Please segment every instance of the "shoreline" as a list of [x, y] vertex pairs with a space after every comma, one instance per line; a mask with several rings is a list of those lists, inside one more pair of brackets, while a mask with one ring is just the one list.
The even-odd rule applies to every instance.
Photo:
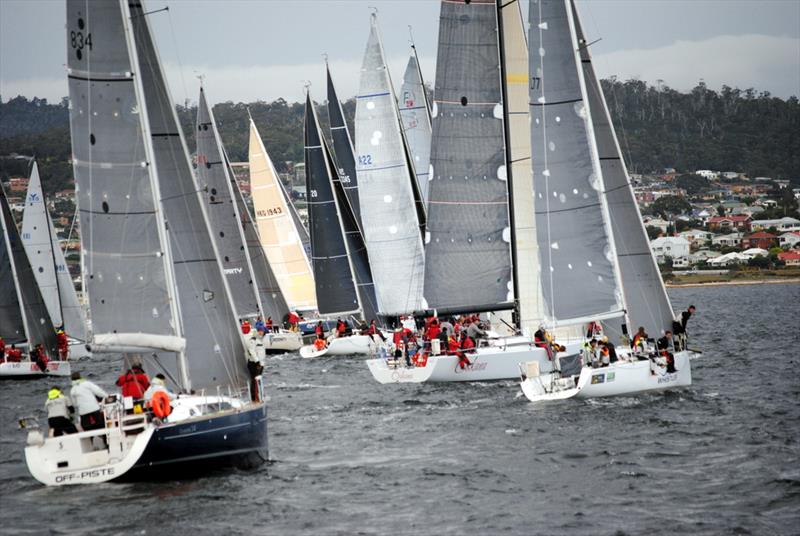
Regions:
[[693, 283], [689, 282], [685, 283], [664, 283], [667, 288], [703, 287], [708, 286], [744, 285], [782, 284], [796, 284], [800, 283], [800, 278], [786, 278], [784, 279], [756, 279], [742, 280], [720, 281], [703, 282]]

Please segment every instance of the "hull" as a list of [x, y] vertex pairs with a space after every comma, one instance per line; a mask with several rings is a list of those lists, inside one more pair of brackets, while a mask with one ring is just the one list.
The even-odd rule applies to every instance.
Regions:
[[[479, 348], [474, 352], [467, 355], [472, 364], [463, 369], [458, 365], [459, 357], [450, 355], [430, 356], [424, 367], [392, 367], [389, 361], [382, 358], [367, 360], [367, 365], [375, 380], [383, 384], [394, 383], [485, 381], [519, 378], [520, 372], [520, 364], [532, 361], [539, 363], [540, 370], [547, 372], [552, 371], [552, 363], [549, 359], [545, 350], [529, 343], [506, 346], [491, 346]], [[567, 344], [567, 351], [560, 355], [571, 355], [578, 352], [580, 344]]]
[[20, 362], [6, 362], [0, 363], [0, 379], [4, 378], [13, 379], [27, 379], [50, 376], [68, 377], [71, 373], [71, 366], [69, 361], [50, 361], [45, 372], [42, 372], [36, 363], [28, 361], [22, 361]]
[[627, 396], [641, 393], [666, 390], [688, 386], [692, 384], [691, 367], [691, 352], [680, 352], [674, 355], [676, 372], [668, 373], [660, 367], [652, 365], [651, 360], [618, 362], [608, 366], [599, 368], [584, 367], [578, 377], [573, 377], [556, 380], [548, 373], [535, 378], [528, 378], [521, 383], [522, 391], [528, 399], [534, 402], [574, 398], [578, 399], [618, 396]]
[[274, 354], [291, 352], [299, 350], [303, 345], [302, 334], [294, 332], [288, 332], [268, 333], [262, 339], [264, 352]]
[[303, 346], [300, 350], [301, 357], [305, 358], [309, 358], [338, 355], [370, 355], [374, 353], [377, 346], [370, 335], [352, 335], [344, 337], [331, 339], [325, 348], [318, 350], [312, 345]]

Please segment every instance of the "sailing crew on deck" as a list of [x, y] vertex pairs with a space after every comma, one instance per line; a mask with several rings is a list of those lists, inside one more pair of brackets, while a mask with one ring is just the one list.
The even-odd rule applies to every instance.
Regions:
[[45, 373], [47, 370], [47, 365], [49, 361], [43, 346], [41, 343], [38, 343], [30, 354], [31, 361], [35, 362], [39, 368], [41, 372]]
[[74, 402], [75, 408], [80, 418], [81, 427], [85, 431], [103, 428], [105, 425], [103, 415], [98, 402], [98, 398], [101, 400], [109, 396], [107, 392], [92, 382], [83, 378], [80, 373], [76, 371], [71, 374], [72, 386], [70, 393], [70, 399]]
[[121, 388], [123, 397], [131, 396], [136, 401], [144, 398], [144, 392], [150, 387], [150, 381], [148, 376], [144, 371], [140, 363], [136, 362], [123, 374], [121, 374], [115, 384]]
[[657, 341], [657, 347], [659, 354], [666, 358], [667, 369], [666, 367], [667, 374], [677, 372], [675, 365], [674, 356], [671, 350], [674, 350], [674, 341], [672, 331], [666, 331], [664, 336]]
[[265, 332], [270, 334], [273, 330], [273, 321], [270, 315], [268, 317], [265, 323]]
[[266, 325], [263, 320], [261, 316], [259, 315], [256, 320], [254, 327], [256, 332], [260, 331], [265, 332], [266, 330]]
[[322, 321], [319, 321], [315, 327], [315, 333], [318, 340], [326, 338], [324, 336], [324, 329]]
[[175, 395], [169, 391], [166, 387], [166, 379], [164, 375], [159, 372], [152, 380], [147, 390], [145, 391], [144, 396], [145, 401], [149, 402], [153, 396], [156, 391], [160, 391], [165, 392], [168, 396], [170, 400], [175, 399]]
[[57, 343], [57, 348], [60, 360], [65, 361], [68, 359], [69, 347], [69, 343], [68, 338], [63, 328], [59, 328], [56, 333]]
[[10, 348], [6, 352], [6, 358], [5, 356], [7, 362], [20, 362], [22, 358], [22, 351], [16, 347], [13, 343]]
[[62, 392], [58, 386], [52, 386], [48, 393], [48, 399], [45, 404], [45, 408], [48, 418], [48, 425], [50, 429], [49, 437], [57, 437], [66, 434], [71, 434], [79, 432], [70, 418], [74, 412], [74, 408], [71, 401]]
[[686, 328], [689, 320], [695, 312], [697, 308], [693, 305], [690, 305], [687, 310], [681, 313], [681, 320], [673, 322], [673, 329], [676, 335], [675, 346], [675, 351], [685, 350], [687, 345], [687, 335]]
[[345, 337], [347, 329], [347, 324], [340, 318], [338, 318], [337, 321], [335, 333], [337, 338]]
[[298, 325], [300, 320], [300, 316], [294, 311], [291, 311], [287, 314], [286, 321], [289, 330], [293, 332], [297, 332], [299, 328], [298, 329]]
[[241, 323], [241, 330], [244, 335], [248, 335], [249, 334], [251, 330], [251, 326], [248, 320], [244, 319]]
[[483, 328], [481, 323], [478, 319], [474, 319], [470, 324], [467, 330], [467, 334], [473, 341], [477, 341], [478, 339], [487, 337], [487, 332]]
[[614, 344], [610, 342], [607, 336], [604, 336], [600, 339], [600, 343], [603, 348], [607, 348], [609, 356], [610, 363], [614, 363], [618, 361], [618, 358]]
[[5, 356], [5, 342], [2, 336], [0, 336], [0, 361], [4, 360]]
[[640, 326], [637, 332], [634, 336], [632, 340], [631, 346], [634, 351], [638, 349], [644, 352], [646, 347], [647, 342], [649, 338], [643, 326]]

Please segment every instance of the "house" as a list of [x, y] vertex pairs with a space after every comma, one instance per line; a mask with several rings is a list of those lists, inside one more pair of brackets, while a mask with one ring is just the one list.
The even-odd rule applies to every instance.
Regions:
[[739, 264], [747, 262], [750, 259], [736, 252], [732, 252], [727, 254], [716, 257], [707, 261], [708, 265], [717, 267], [722, 266], [728, 266], [734, 264]]
[[715, 179], [719, 177], [719, 172], [717, 172], [710, 170], [696, 170], [694, 175], [697, 175], [709, 180]]
[[681, 257], [673, 259], [673, 262], [672, 267], [675, 268], [688, 268], [690, 265], [690, 257], [688, 256], [684, 256], [686, 257]]
[[742, 233], [732, 233], [728, 234], [717, 235], [712, 238], [712, 245], [720, 247], [738, 247], [741, 243]]
[[754, 220], [751, 225], [753, 231], [769, 229], [773, 227], [779, 232], [785, 232], [800, 231], [800, 220], [789, 217], [784, 217], [779, 219], [763, 220]]
[[714, 258], [721, 256], [721, 252], [704, 249], [697, 251], [689, 256], [690, 263], [695, 264], [706, 261], [706, 262]]
[[704, 246], [712, 237], [713, 235], [711, 232], [695, 229], [680, 232], [678, 236], [679, 236], [689, 241], [691, 246], [697, 248]]
[[800, 252], [792, 251], [788, 252], [785, 252], [778, 254], [778, 258], [784, 262], [787, 266], [800, 266]]
[[29, 179], [22, 177], [11, 177], [8, 183], [10, 192], [23, 192], [23, 193], [27, 191]]
[[765, 250], [778, 245], [778, 237], [770, 233], [763, 231], [759, 231], [750, 235], [743, 237], [741, 243], [743, 248], [760, 248]]
[[752, 218], [747, 215], [733, 215], [731, 216], [718, 216], [712, 217], [707, 220], [707, 225], [710, 231], [720, 232], [719, 231], [741, 230], [746, 232], [750, 232]]
[[650, 242], [651, 249], [658, 263], [663, 263], [666, 258], [670, 258], [675, 259], [688, 256], [690, 252], [690, 245], [688, 241], [681, 237], [659, 237]]
[[800, 244], [800, 232], [794, 231], [785, 233], [779, 236], [779, 246], [784, 249], [790, 249], [794, 247], [798, 244]]
[[741, 252], [741, 255], [751, 258], [759, 256], [763, 256], [765, 257], [769, 255], [769, 253], [767, 250], [759, 248], [751, 248], [745, 250]]
[[664, 220], [660, 218], [648, 218], [643, 221], [644, 225], [647, 226], [655, 227], [661, 230], [661, 232], [666, 233], [667, 229], [671, 224], [671, 222]]
[[752, 216], [759, 213], [764, 212], [765, 209], [761, 206], [757, 205], [751, 205], [753, 206], [737, 207], [731, 211], [731, 215], [747, 215]]
[[774, 182], [778, 187], [780, 189], [784, 189], [789, 188], [791, 184], [789, 180], [787, 179], [779, 179], [774, 181]]
[[734, 180], [739, 178], [741, 174], [737, 172], [727, 171], [729, 172], [726, 172], [722, 173], [722, 178], [730, 180]]

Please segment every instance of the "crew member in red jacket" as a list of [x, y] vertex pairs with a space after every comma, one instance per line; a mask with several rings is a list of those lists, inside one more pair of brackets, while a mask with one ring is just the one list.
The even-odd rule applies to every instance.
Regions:
[[59, 358], [64, 361], [68, 359], [69, 347], [68, 338], [66, 334], [63, 329], [59, 329], [56, 336], [57, 340], [57, 349], [59, 354]]

